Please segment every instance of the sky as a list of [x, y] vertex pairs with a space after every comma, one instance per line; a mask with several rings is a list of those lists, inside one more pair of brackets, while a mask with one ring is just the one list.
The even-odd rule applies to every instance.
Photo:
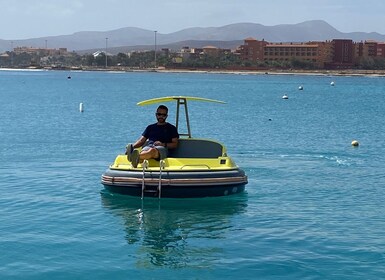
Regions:
[[377, 32], [385, 35], [385, 0], [320, 0], [316, 1], [310, 0], [181, 0], [43, 0], [36, 1], [26, 0], [0, 0], [0, 39], [13, 40], [72, 34], [79, 31], [107, 31], [127, 27], [136, 27], [156, 31], [162, 34], [166, 34], [192, 27], [217, 27], [235, 23], [248, 22], [271, 26], [282, 24], [295, 24], [310, 20], [324, 20], [341, 32]]

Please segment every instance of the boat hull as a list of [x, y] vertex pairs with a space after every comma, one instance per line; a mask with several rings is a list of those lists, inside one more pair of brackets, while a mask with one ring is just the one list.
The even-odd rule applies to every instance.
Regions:
[[109, 168], [102, 176], [102, 183], [106, 189], [110, 192], [134, 196], [140, 196], [153, 197], [188, 198], [197, 197], [202, 197], [225, 196], [243, 192], [247, 183], [247, 177], [242, 169], [237, 168], [232, 170], [214, 171], [164, 171], [162, 173], [152, 171], [143, 173], [135, 170], [116, 170]]

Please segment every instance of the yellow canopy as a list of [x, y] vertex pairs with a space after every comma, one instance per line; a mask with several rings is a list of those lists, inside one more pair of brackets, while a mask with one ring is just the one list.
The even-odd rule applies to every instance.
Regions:
[[227, 103], [222, 101], [211, 99], [197, 97], [183, 96], [170, 96], [166, 97], [163, 97], [146, 100], [136, 103], [140, 106], [150, 105], [158, 103], [168, 102], [175, 101], [183, 100], [188, 101], [186, 100], [197, 101], [211, 102], [224, 104]]
[[189, 131], [186, 133], [179, 133], [179, 135], [187, 136], [191, 139], [191, 132], [189, 118], [188, 113], [187, 102], [188, 100], [193, 101], [198, 101], [211, 102], [225, 104], [225, 102], [217, 100], [210, 99], [197, 97], [181, 96], [171, 96], [167, 97], [163, 97], [146, 100], [145, 100], [138, 103], [136, 104], [142, 106], [146, 105], [150, 105], [158, 103], [162, 103], [166, 102], [175, 101], [177, 102], [176, 123], [176, 126], [178, 130], [180, 115], [180, 107], [184, 107], [185, 116], [187, 129]]

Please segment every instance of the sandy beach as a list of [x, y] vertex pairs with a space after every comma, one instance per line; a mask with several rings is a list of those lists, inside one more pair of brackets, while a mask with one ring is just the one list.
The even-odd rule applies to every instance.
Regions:
[[275, 70], [257, 70], [253, 71], [247, 70], [243, 71], [241, 70], [233, 71], [235, 70], [215, 69], [195, 70], [183, 69], [156, 69], [151, 71], [157, 72], [176, 73], [203, 73], [226, 74], [251, 75], [307, 75], [330, 76], [374, 76], [385, 77], [385, 70], [330, 70]]
[[325, 76], [366, 76], [385, 77], [385, 70], [368, 70], [354, 69], [332, 70], [314, 70], [280, 69], [249, 70], [239, 70], [217, 69], [193, 69], [171, 68], [160, 67], [155, 69], [153, 68], [141, 69], [118, 66], [120, 67], [97, 68], [95, 67], [80, 67], [64, 69], [40, 68], [31, 67], [27, 68], [0, 68], [0, 71], [72, 71], [97, 71], [120, 72], [146, 72], [169, 73], [196, 73], [219, 74], [248, 75], [302, 75]]

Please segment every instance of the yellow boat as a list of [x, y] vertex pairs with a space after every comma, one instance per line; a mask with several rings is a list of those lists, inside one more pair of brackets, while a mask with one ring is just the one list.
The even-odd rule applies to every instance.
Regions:
[[248, 181], [244, 171], [238, 167], [232, 159], [227, 154], [226, 148], [219, 142], [208, 139], [192, 138], [188, 114], [187, 101], [200, 101], [220, 103], [225, 103], [217, 100], [196, 97], [180, 96], [169, 96], [142, 101], [137, 104], [141, 106], [177, 101], [176, 126], [178, 130], [181, 112], [184, 108], [187, 133], [181, 133], [177, 148], [169, 151], [168, 157], [160, 160], [146, 160], [134, 168], [125, 154], [119, 154], [102, 176], [102, 185], [110, 192], [143, 197], [147, 196], [158, 197], [195, 197], [224, 196], [243, 192]]

